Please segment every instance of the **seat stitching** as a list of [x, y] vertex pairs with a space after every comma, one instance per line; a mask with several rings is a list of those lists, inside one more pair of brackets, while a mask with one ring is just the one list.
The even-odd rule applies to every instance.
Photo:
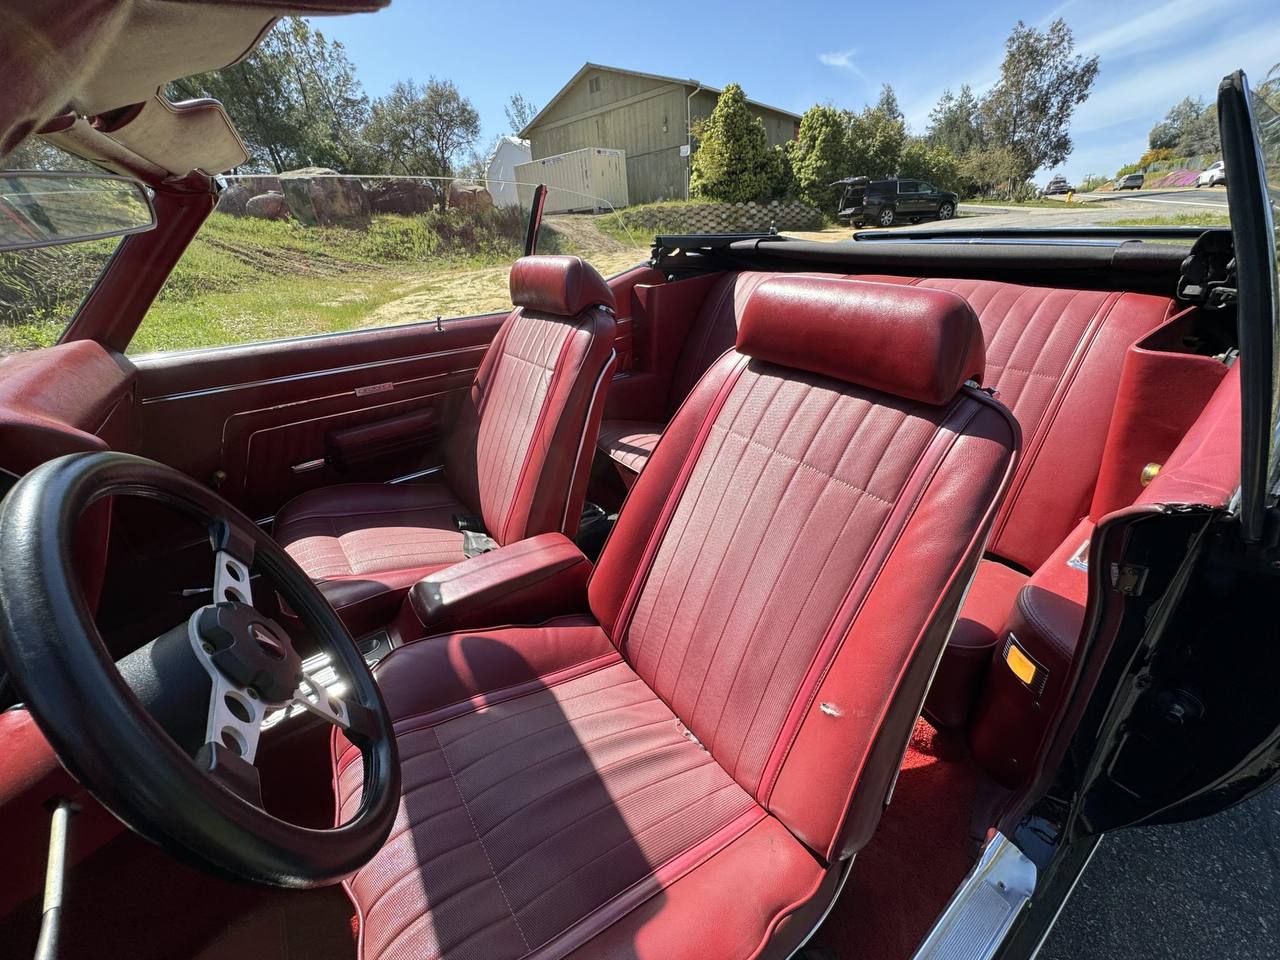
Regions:
[[[545, 688], [538, 689], [499, 700], [489, 700], [482, 704], [475, 706], [472, 711], [441, 721], [406, 727], [401, 725], [432, 716], [446, 710], [457, 707], [473, 699], [473, 697], [464, 697], [446, 704], [402, 718], [395, 722], [396, 737], [428, 729], [448, 720], [479, 713], [482, 709], [516, 701], [543, 692]], [[623, 662], [612, 653], [606, 653], [572, 664], [567, 665], [559, 671], [570, 670], [598, 661], [604, 660], [605, 662], [571, 678], [574, 680], [581, 679]], [[514, 688], [521, 686], [528, 681], [523, 681], [497, 690], [484, 696], [499, 696]], [[621, 681], [599, 689], [607, 689], [630, 681]], [[487, 630], [486, 634], [491, 635], [496, 630]], [[495, 628], [499, 630], [507, 628]]]
[[[681, 809], [664, 816], [638, 833], [613, 845], [558, 879], [558, 883], [564, 883], [581, 872], [625, 845], [636, 843], [642, 836], [664, 825], [670, 820], [686, 813], [685, 809]], [[750, 806], [755, 806], [754, 800], [736, 783], [731, 781], [697, 798], [695, 802], [701, 802], [727, 790], [738, 791], [747, 801]], [[695, 844], [691, 843], [658, 866], [650, 866], [649, 871], [645, 876], [652, 876], [664, 865]], [[555, 890], [554, 886], [546, 889], [521, 909], [528, 909]], [[716, 831], [732, 822], [732, 818], [704, 833], [695, 843], [714, 835]], [[748, 811], [744, 810], [736, 816]]]
[[712, 429], [721, 429], [742, 439], [748, 443], [760, 448], [774, 455], [779, 458], [806, 468], [835, 483], [839, 484], [885, 505], [892, 506], [894, 501], [888, 500], [856, 485], [833, 475], [810, 463], [790, 456], [777, 449], [727, 427], [713, 424]]
[[[729, 548], [722, 553], [711, 576], [709, 588], [703, 592], [703, 596], [691, 633], [696, 633], [707, 603], [715, 592], [714, 586], [728, 557]], [[680, 662], [675, 665], [673, 685], [671, 690], [670, 699], [673, 710], [675, 709], [675, 701], [680, 689], [680, 680], [684, 670], [684, 665], [692, 644], [687, 642], [680, 656]], [[767, 457], [752, 482], [751, 489], [742, 499], [743, 504], [749, 503], [771, 465]], [[703, 675], [695, 701], [694, 710], [687, 715], [692, 719], [696, 710], [696, 704], [700, 699], [707, 672], [710, 672], [710, 665], [720, 644], [724, 640], [725, 626], [722, 624], [720, 633], [708, 663], [707, 671]], [[733, 525], [733, 529], [726, 542], [730, 547], [736, 539], [746, 516], [746, 510], [737, 510], [738, 515]], [[659, 664], [655, 666], [655, 681], [660, 667], [661, 658], [674, 627], [675, 616], [668, 624], [663, 646], [659, 653]], [[683, 607], [684, 595], [692, 578], [688, 578], [682, 588], [681, 595], [672, 609], [678, 611]], [[786, 432], [794, 421], [797, 412], [793, 409], [782, 432]], [[767, 406], [771, 406], [774, 399], [781, 390], [781, 382], [779, 382]], [[745, 462], [745, 457], [739, 456], [739, 461], [736, 465], [732, 479], [737, 476], [737, 468]], [[701, 546], [705, 546], [709, 530], [714, 528], [714, 524], [704, 531]], [[757, 542], [749, 568], [759, 550], [761, 543]], [[739, 586], [739, 595], [745, 584], [745, 577]], [[725, 497], [721, 502], [722, 507], [730, 503]], [[736, 488], [738, 484], [731, 482], [729, 488]], [[797, 409], [803, 402], [802, 398], [796, 405]], [[733, 434], [732, 429], [726, 432]], [[696, 500], [692, 506], [697, 506]]]
[[[672, 722], [672, 717], [664, 717], [660, 719], [609, 733], [586, 741], [578, 741], [575, 736], [575, 742], [569, 747], [542, 758], [515, 771], [512, 776], [525, 774], [535, 769], [588, 746], [619, 738], [646, 728]], [[505, 785], [505, 781], [499, 781], [481, 790], [473, 799], [478, 799], [493, 790]]]
[[[507, 873], [519, 862], [562, 834], [577, 827], [585, 821], [611, 806], [616, 807], [623, 801], [646, 790], [664, 786], [686, 774], [698, 771], [709, 765], [716, 765], [714, 759], [703, 751], [697, 751], [698, 762], [668, 775], [662, 780], [646, 782], [618, 796], [607, 795], [605, 800], [587, 812], [579, 814], [572, 822], [549, 834], [533, 846], [521, 851], [518, 856], [502, 869], [501, 873]], [[539, 801], [547, 799], [584, 780], [638, 758], [634, 754], [577, 777], [524, 804], [525, 809]], [[662, 752], [689, 746], [688, 742], [683, 739], [654, 749], [644, 756], [650, 757]], [[731, 781], [714, 788], [714, 792], [731, 785]], [[486, 836], [503, 824], [500, 823], [486, 832]]]
[[[481, 709], [462, 716], [483, 716], [488, 721], [472, 728], [450, 740], [450, 745], [455, 746], [477, 734], [489, 731], [492, 727], [545, 707], [556, 705], [563, 710], [565, 706], [577, 700], [614, 690], [642, 681], [632, 673], [630, 677], [606, 685], [590, 689], [561, 699], [555, 698], [523, 707], [500, 716], [486, 716]], [[529, 699], [549, 692], [546, 687], [500, 703], [512, 704], [522, 699]], [[425, 729], [423, 728], [396, 731], [398, 736]], [[590, 676], [596, 670], [582, 676]]]
[[447, 753], [439, 738], [438, 730], [433, 728], [442, 755], [450, 771], [450, 775], [471, 825], [494, 880], [527, 950], [533, 950], [513, 909], [496, 871], [493, 866], [492, 861], [478, 830], [466, 799], [462, 791], [461, 786], [453, 776], [452, 765]]
[[[417, 862], [413, 863], [394, 880], [386, 886], [364, 910], [366, 920], [371, 916], [381, 902], [391, 893], [412, 877], [421, 868]], [[482, 877], [474, 881], [466, 884], [457, 890], [450, 893], [442, 899], [429, 904], [429, 913], [435, 912], [448, 902], [486, 882], [487, 878]], [[455, 851], [451, 850], [443, 853], [432, 853], [433, 857], [441, 857]], [[384, 849], [391, 843], [390, 837], [383, 845]]]
[[[688, 714], [691, 722], [696, 718], [699, 705], [706, 686], [707, 677], [711, 671], [711, 666], [716, 659], [721, 645], [724, 639], [728, 622], [721, 625], [720, 634], [707, 659], [707, 667], [699, 684], [698, 692], [695, 698], [694, 703]], [[772, 518], [758, 539], [750, 557], [746, 564], [745, 573], [739, 580], [739, 585], [729, 609], [735, 608], [750, 579], [749, 575], [759, 555], [760, 549], [768, 535], [772, 522]], [[798, 398], [793, 407], [784, 426], [779, 432], [780, 436], [785, 436], [791, 429], [800, 411], [809, 397], [813, 396], [814, 390], [813, 385], [808, 385], [806, 392]], [[787, 494], [792, 488], [796, 478], [801, 460], [791, 459], [793, 468], [784, 488], [778, 498], [779, 505], [784, 502]], [[822, 426], [837, 401], [833, 398], [826, 415], [810, 437], [805, 449], [805, 456], [811, 448], [821, 432]], [[698, 616], [694, 622], [693, 632], [697, 632], [707, 602], [715, 591], [710, 589], [705, 592]], [[729, 699], [726, 697], [716, 721], [710, 728], [711, 739], [714, 745], [719, 729], [719, 724]], [[735, 526], [734, 537], [731, 537], [721, 561], [718, 565], [712, 583], [713, 588], [723, 566], [723, 560], [728, 553], [740, 524], [740, 517], [739, 524]], [[769, 464], [767, 460], [751, 492], [742, 500], [743, 504], [748, 504], [758, 486], [759, 480], [767, 471]], [[678, 673], [683, 672], [683, 664], [691, 644], [686, 646], [685, 654], [678, 669]], [[792, 543], [792, 548], [799, 535], [799, 529]], [[750, 645], [743, 645], [743, 656]], [[745, 508], [741, 513], [745, 517]]]

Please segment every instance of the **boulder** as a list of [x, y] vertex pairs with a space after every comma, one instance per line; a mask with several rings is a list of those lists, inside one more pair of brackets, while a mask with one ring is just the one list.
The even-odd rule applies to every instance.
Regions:
[[425, 213], [433, 208], [437, 200], [437, 195], [429, 181], [414, 179], [389, 178], [365, 181], [365, 190], [368, 197], [371, 210], [376, 213], [411, 215]]
[[250, 197], [270, 192], [283, 193], [279, 178], [274, 175], [240, 175], [232, 180], [232, 185], [244, 186], [249, 191]]
[[480, 184], [454, 180], [450, 183], [447, 202], [448, 207], [470, 211], [475, 211], [494, 208], [494, 204], [492, 196], [484, 186]]
[[281, 174], [280, 179], [289, 211], [296, 219], [309, 226], [327, 226], [332, 225], [363, 229], [369, 226], [371, 215], [369, 199], [361, 182], [356, 178], [336, 175], [334, 171], [324, 168], [309, 167]]
[[246, 204], [246, 214], [251, 217], [270, 220], [286, 220], [290, 218], [290, 212], [285, 196], [280, 193], [270, 192], [250, 198]]
[[248, 201], [254, 196], [247, 187], [241, 184], [237, 184], [225, 189], [220, 195], [216, 207], [216, 212], [241, 217], [246, 215]]

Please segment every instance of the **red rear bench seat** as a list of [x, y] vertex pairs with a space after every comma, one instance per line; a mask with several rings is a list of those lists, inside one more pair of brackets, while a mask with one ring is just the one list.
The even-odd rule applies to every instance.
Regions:
[[[1046, 288], [984, 280], [876, 276], [851, 277], [952, 291], [964, 297], [978, 315], [987, 348], [986, 384], [1016, 416], [1023, 432], [1024, 450], [1006, 501], [992, 529], [987, 558], [982, 561], [930, 693], [928, 711], [936, 721], [952, 726], [965, 722], [1009, 611], [1030, 573], [1043, 563], [1089, 511], [1127, 347], [1171, 317], [1176, 307], [1170, 298], [1130, 293]], [[680, 405], [694, 381], [732, 342], [745, 302], [767, 273], [727, 273], [712, 286], [691, 325], [667, 401], [668, 417]], [[599, 447], [628, 475], [642, 470], [664, 426], [659, 422], [605, 420], [599, 435]]]

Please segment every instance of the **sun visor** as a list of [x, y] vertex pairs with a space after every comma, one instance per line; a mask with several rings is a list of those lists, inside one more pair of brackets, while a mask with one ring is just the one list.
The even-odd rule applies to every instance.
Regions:
[[26, 136], [69, 108], [83, 116], [93, 116], [147, 101], [172, 80], [228, 66], [247, 56], [280, 16], [332, 14], [376, 10], [386, 5], [387, 0], [260, 2], [224, 2], [156, 0], [110, 3], [99, 0], [12, 0], [0, 6], [0, 79], [7, 92], [0, 104], [0, 157], [11, 150]]
[[116, 170], [148, 180], [185, 175], [196, 169], [210, 175], [221, 174], [249, 161], [247, 149], [221, 104], [207, 99], [172, 104], [157, 93], [141, 104], [139, 109], [127, 112], [127, 119], [105, 129], [81, 118], [65, 129], [45, 134], [48, 141], [71, 152]]

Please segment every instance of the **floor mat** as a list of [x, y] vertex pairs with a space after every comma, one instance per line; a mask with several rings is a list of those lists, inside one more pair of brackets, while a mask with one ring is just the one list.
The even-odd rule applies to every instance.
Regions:
[[813, 939], [812, 946], [826, 948], [842, 960], [908, 960], [974, 862], [977, 854], [969, 833], [971, 807], [982, 775], [970, 758], [961, 734], [936, 730], [922, 718], [916, 725], [891, 802], [872, 840], [857, 856], [852, 873], [836, 905]]

